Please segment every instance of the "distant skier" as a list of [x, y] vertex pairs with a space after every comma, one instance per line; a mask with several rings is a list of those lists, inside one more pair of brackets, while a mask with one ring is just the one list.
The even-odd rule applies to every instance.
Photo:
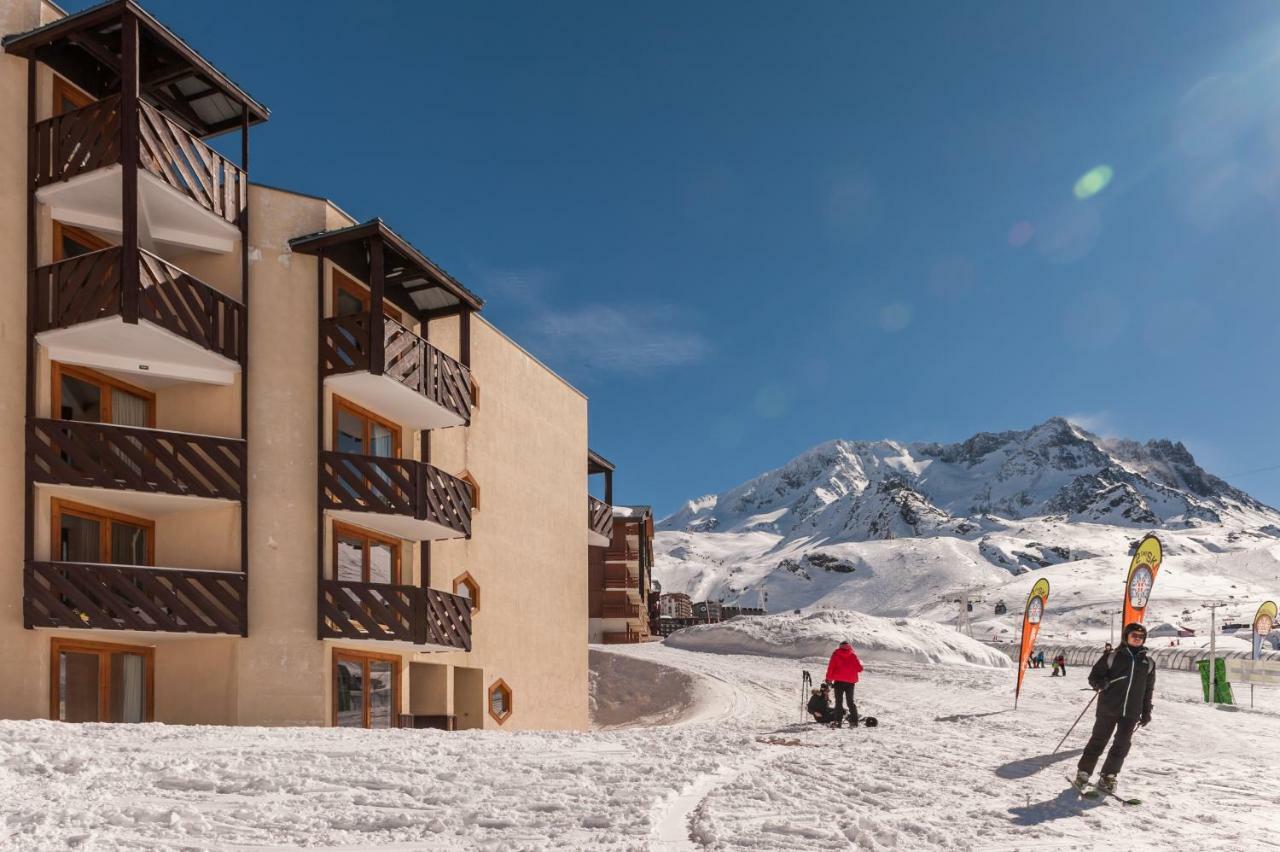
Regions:
[[829, 685], [824, 682], [820, 688], [812, 690], [807, 706], [807, 711], [816, 722], [827, 724], [838, 723], [838, 718], [829, 701]]
[[1054, 658], [1051, 676], [1065, 676], [1066, 670], [1066, 660], [1064, 655], [1060, 654]]
[[1114, 792], [1118, 774], [1128, 753], [1135, 727], [1150, 724], [1155, 676], [1155, 663], [1147, 654], [1144, 645], [1147, 633], [1144, 626], [1135, 622], [1124, 626], [1120, 648], [1102, 656], [1094, 665], [1089, 674], [1088, 683], [1099, 694], [1094, 729], [1078, 765], [1076, 784], [1081, 785], [1088, 782], [1097, 761], [1114, 732], [1115, 737], [1102, 768], [1098, 787]]
[[1043, 668], [1045, 661], [1045, 655], [1043, 649], [1037, 653], [1036, 658], [1036, 668]]
[[830, 658], [825, 680], [833, 684], [835, 696], [835, 711], [838, 725], [845, 716], [844, 704], [847, 699], [850, 728], [858, 726], [858, 714], [854, 698], [854, 689], [863, 666], [847, 640], [841, 642]]

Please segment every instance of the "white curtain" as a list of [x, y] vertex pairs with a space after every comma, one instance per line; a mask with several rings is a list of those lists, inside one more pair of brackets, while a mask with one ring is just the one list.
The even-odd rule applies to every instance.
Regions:
[[136, 426], [145, 427], [149, 426], [148, 409], [148, 404], [146, 399], [116, 388], [112, 388], [112, 422], [117, 425]]
[[123, 654], [121, 658], [122, 665], [120, 686], [122, 690], [121, 722], [136, 723], [144, 722], [145, 671], [143, 657], [135, 654]]

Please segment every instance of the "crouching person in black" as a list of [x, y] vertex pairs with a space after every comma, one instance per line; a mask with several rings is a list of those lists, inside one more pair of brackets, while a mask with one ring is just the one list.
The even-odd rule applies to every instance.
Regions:
[[831, 706], [829, 700], [829, 687], [827, 683], [823, 682], [820, 689], [813, 689], [807, 705], [807, 711], [815, 721], [826, 724], [832, 724], [837, 723], [839, 718], [836, 711]]
[[1102, 768], [1098, 787], [1114, 791], [1118, 774], [1128, 753], [1135, 727], [1148, 725], [1151, 719], [1155, 672], [1154, 660], [1147, 656], [1145, 647], [1146, 629], [1136, 621], [1123, 628], [1121, 647], [1102, 656], [1091, 669], [1088, 682], [1099, 693], [1095, 725], [1078, 766], [1077, 783], [1087, 783], [1096, 764], [1114, 731], [1115, 736]]

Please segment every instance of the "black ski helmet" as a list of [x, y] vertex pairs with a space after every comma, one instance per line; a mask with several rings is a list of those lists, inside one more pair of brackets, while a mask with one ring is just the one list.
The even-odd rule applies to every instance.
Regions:
[[875, 716], [868, 716], [863, 720], [863, 724], [867, 727], [878, 727], [878, 722]]
[[1138, 622], [1132, 622], [1124, 627], [1122, 634], [1122, 643], [1127, 643], [1128, 638], [1130, 633], [1136, 632], [1140, 633], [1145, 641], [1147, 634], [1145, 626]]

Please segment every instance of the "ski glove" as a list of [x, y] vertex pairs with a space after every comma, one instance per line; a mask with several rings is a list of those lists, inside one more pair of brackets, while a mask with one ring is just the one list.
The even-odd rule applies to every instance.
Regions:
[[1146, 727], [1151, 721], [1151, 716], [1149, 713], [1145, 713], [1140, 717], [1139, 724], [1140, 727]]

